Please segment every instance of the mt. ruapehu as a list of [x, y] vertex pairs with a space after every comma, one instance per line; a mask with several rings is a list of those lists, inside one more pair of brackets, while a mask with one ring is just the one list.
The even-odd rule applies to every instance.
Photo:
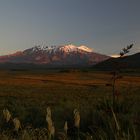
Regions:
[[102, 54], [96, 53], [91, 49], [85, 46], [66, 45], [60, 46], [41, 46], [39, 45], [25, 50], [23, 51], [17, 52], [13, 54], [2, 56], [0, 56], [0, 63], [15, 63], [19, 64], [23, 63], [30, 64], [41, 64], [51, 66], [73, 66], [89, 66], [94, 65], [98, 63], [108, 59], [110, 57]]

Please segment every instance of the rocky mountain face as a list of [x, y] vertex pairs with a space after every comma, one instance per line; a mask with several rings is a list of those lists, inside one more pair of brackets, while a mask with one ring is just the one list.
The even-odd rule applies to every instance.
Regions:
[[16, 52], [16, 53], [10, 55], [0, 56], [0, 63], [25, 63], [42, 64], [58, 66], [75, 66], [73, 65], [81, 66], [85, 66], [94, 65], [98, 63], [108, 59], [110, 57], [105, 55], [104, 55], [97, 53], [96, 53], [91, 49], [85, 46], [78, 46], [70, 45], [67, 45], [63, 46], [36, 46], [25, 50], [20, 52]]

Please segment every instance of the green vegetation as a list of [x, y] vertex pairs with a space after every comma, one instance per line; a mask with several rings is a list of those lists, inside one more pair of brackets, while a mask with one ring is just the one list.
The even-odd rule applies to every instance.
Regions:
[[[140, 78], [136, 74], [135, 76], [127, 74], [116, 81], [117, 97], [115, 107], [112, 104], [112, 90], [109, 86], [105, 86], [110, 82], [111, 75], [107, 72], [85, 71], [72, 70], [66, 71], [56, 70], [58, 71], [1, 71], [0, 74], [1, 79], [0, 84], [0, 139], [5, 140], [19, 139], [20, 140], [35, 140], [58, 139], [62, 140], [65, 139], [75, 140], [79, 139], [84, 140], [130, 140], [139, 139], [140, 121], [139, 115], [140, 113], [139, 105], [140, 99], [139, 93], [140, 89]], [[3, 113], [4, 109], [9, 111], [10, 117], [9, 121], [6, 120]], [[51, 120], [53, 125], [48, 126], [55, 126], [55, 131], [47, 126], [49, 121], [51, 125]], [[48, 107], [51, 107], [51, 117], [48, 113]], [[21, 127], [17, 129], [16, 125]]]

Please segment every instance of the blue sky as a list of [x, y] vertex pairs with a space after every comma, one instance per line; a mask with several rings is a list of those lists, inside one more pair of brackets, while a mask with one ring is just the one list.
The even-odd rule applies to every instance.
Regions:
[[131, 53], [140, 52], [140, 0], [0, 0], [0, 55], [8, 54], [17, 51], [32, 47], [39, 44], [54, 45], [72, 44], [77, 45], [85, 45], [93, 49], [97, 52], [109, 55], [118, 53], [122, 47], [124, 47], [130, 43], [134, 43], [135, 45]]

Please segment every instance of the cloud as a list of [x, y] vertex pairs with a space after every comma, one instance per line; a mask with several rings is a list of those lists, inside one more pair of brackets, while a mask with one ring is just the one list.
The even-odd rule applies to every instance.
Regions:
[[111, 54], [113, 55], [108, 55], [114, 58], [117, 58], [121, 55], [115, 54]]
[[140, 52], [140, 47], [137, 47], [136, 50], [138, 52]]

